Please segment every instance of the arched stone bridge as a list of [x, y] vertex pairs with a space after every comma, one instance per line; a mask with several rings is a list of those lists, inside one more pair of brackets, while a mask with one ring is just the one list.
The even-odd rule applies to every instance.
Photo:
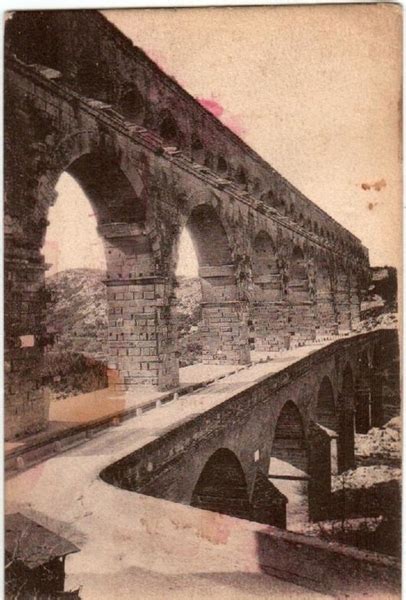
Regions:
[[314, 352], [272, 375], [268, 375], [222, 402], [184, 422], [104, 469], [101, 475], [105, 481], [125, 489], [226, 514], [282, 527], [286, 525], [286, 499], [290, 523], [323, 518], [329, 513], [331, 494], [331, 474], [343, 472], [354, 465], [354, 434], [381, 425], [385, 419], [385, 404], [382, 393], [383, 383], [396, 373], [397, 337], [395, 330], [382, 330], [337, 341]]
[[6, 431], [8, 437], [43, 427], [48, 417], [42, 390], [41, 371], [44, 348], [52, 342], [43, 325], [47, 299], [44, 284], [45, 263], [41, 252], [48, 223], [48, 209], [56, 201], [55, 187], [62, 172], [70, 173], [80, 184], [93, 206], [106, 254], [109, 315], [109, 352], [111, 381], [122, 388], [145, 384], [170, 389], [178, 384], [176, 329], [173, 316], [175, 277], [179, 240], [183, 227], [190, 231], [198, 258], [201, 283], [205, 362], [246, 364], [250, 362], [250, 346], [260, 350], [278, 350], [353, 329], [359, 321], [360, 295], [368, 283], [368, 253], [359, 240], [311, 202], [163, 72], [99, 13], [84, 11], [16, 12], [6, 24], [6, 128], [5, 276], [6, 286]]

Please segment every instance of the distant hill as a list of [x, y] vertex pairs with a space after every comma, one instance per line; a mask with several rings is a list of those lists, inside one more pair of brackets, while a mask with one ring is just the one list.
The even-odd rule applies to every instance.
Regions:
[[101, 360], [105, 358], [107, 347], [107, 304], [106, 289], [103, 283], [105, 276], [103, 271], [95, 269], [70, 269], [56, 274], [48, 278], [46, 284], [52, 298], [47, 311], [47, 330], [55, 335], [55, 346], [59, 347], [65, 351], [78, 352]]

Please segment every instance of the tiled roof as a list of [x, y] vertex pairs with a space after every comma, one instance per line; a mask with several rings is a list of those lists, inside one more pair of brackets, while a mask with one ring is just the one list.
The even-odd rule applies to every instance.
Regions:
[[7, 560], [17, 560], [22, 562], [26, 566], [31, 569], [36, 568], [58, 557], [62, 557], [72, 553], [78, 552], [79, 548], [70, 542], [30, 519], [19, 513], [5, 515], [5, 549]]

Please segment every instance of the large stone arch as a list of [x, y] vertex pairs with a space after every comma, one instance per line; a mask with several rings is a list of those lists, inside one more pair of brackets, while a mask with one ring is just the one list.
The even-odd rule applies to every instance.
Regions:
[[188, 230], [197, 256], [202, 295], [202, 323], [200, 329], [203, 341], [202, 356], [204, 363], [225, 364], [229, 363], [246, 364], [250, 362], [248, 339], [248, 306], [243, 297], [241, 285], [241, 262], [236, 255], [231, 239], [232, 230], [225, 214], [221, 213], [220, 204], [214, 194], [204, 192], [193, 194], [185, 200], [179, 223], [179, 228], [173, 242], [171, 267], [174, 271], [178, 258], [178, 250], [180, 235], [184, 228]]
[[246, 478], [240, 461], [232, 451], [226, 448], [220, 448], [213, 453], [207, 461], [201, 472], [192, 494], [191, 505], [202, 509], [245, 519], [251, 519], [251, 509]]

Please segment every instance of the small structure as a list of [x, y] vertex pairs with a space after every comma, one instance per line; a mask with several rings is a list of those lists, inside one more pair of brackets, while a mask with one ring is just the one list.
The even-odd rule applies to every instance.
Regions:
[[79, 548], [70, 542], [30, 519], [20, 513], [5, 515], [5, 574], [6, 598], [12, 598], [16, 597], [27, 598], [55, 599], [60, 598], [79, 598], [79, 592], [64, 592], [65, 574], [65, 559], [68, 554], [78, 552]]

